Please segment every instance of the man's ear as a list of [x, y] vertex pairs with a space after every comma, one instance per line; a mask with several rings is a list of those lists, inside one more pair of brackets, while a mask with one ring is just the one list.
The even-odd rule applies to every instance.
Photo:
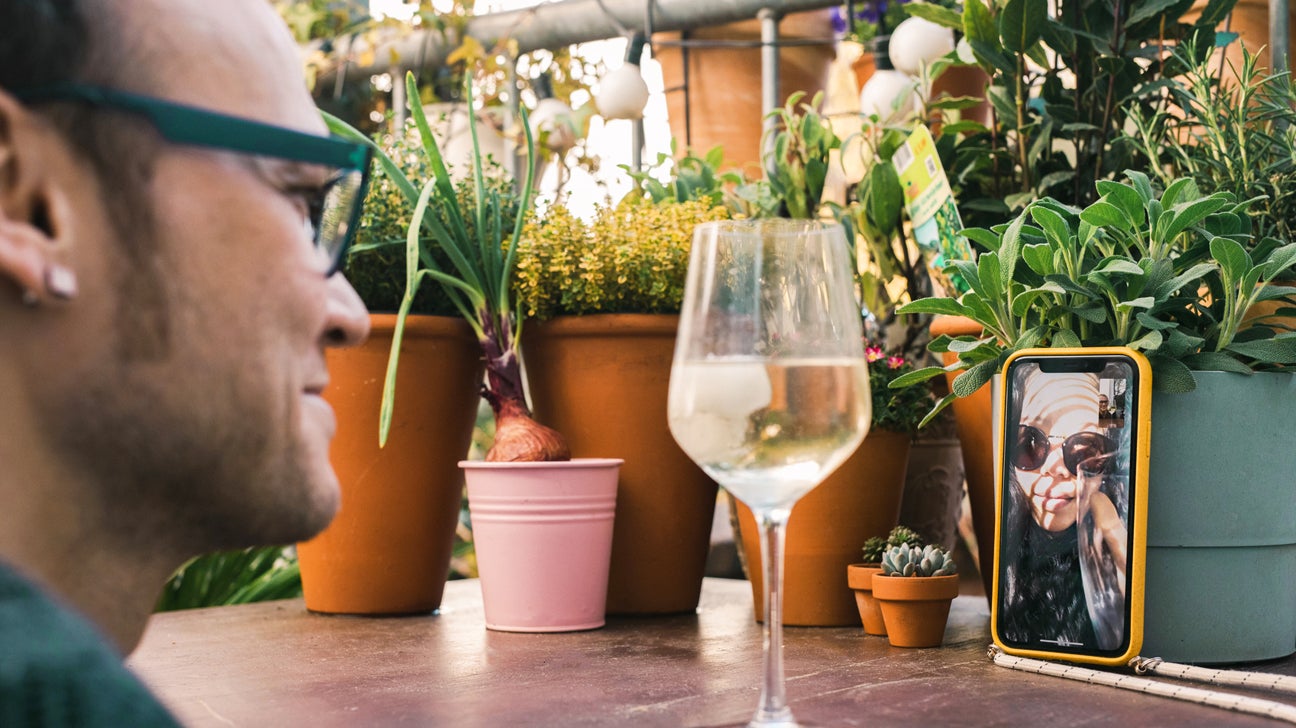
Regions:
[[70, 270], [59, 262], [67, 250], [66, 240], [60, 240], [56, 231], [68, 229], [71, 221], [69, 201], [48, 174], [49, 156], [53, 151], [54, 135], [46, 128], [39, 128], [29, 112], [8, 94], [0, 89], [0, 285], [15, 288], [24, 302], [33, 305], [48, 297], [66, 299], [75, 295], [76, 285]]

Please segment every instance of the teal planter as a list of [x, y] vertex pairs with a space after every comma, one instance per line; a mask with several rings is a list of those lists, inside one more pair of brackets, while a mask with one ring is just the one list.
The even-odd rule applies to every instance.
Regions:
[[1150, 463], [1149, 467], [1145, 631], [1142, 655], [1193, 663], [1241, 662], [1280, 658], [1296, 652], [1296, 376], [1271, 372], [1248, 376], [1218, 372], [1196, 372], [1197, 390], [1184, 395], [1153, 395]]

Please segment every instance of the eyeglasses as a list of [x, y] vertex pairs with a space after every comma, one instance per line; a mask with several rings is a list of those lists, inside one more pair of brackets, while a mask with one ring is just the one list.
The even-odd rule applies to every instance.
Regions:
[[1091, 473], [1111, 473], [1113, 465], [1113, 455], [1116, 449], [1114, 441], [1102, 434], [1094, 432], [1080, 432], [1067, 437], [1048, 435], [1038, 428], [1027, 425], [1019, 425], [1012, 461], [1015, 467], [1022, 470], [1035, 470], [1043, 466], [1052, 448], [1052, 442], [1061, 441], [1063, 461], [1072, 475], [1078, 475], [1080, 467]]
[[13, 91], [14, 96], [27, 103], [54, 102], [76, 102], [133, 113], [146, 118], [163, 138], [174, 143], [257, 155], [335, 168], [336, 172], [317, 190], [312, 190], [307, 202], [310, 233], [316, 248], [327, 261], [325, 272], [328, 277], [338, 270], [353, 239], [368, 182], [372, 150], [366, 145], [332, 137], [319, 136], [145, 96], [96, 86], [76, 84], [57, 84], [48, 87]]

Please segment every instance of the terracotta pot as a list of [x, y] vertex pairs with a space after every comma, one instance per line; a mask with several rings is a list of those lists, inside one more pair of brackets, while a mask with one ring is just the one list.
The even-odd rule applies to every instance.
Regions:
[[691, 612], [697, 607], [708, 554], [718, 486], [679, 448], [669, 430], [666, 410], [669, 379], [678, 315], [619, 314], [561, 318], [524, 326], [523, 350], [534, 409], [539, 419], [566, 435], [574, 456], [616, 455], [626, 460], [621, 469], [607, 608], [611, 614], [665, 614]]
[[438, 609], [447, 576], [464, 483], [456, 463], [467, 454], [478, 405], [477, 385], [484, 375], [478, 345], [468, 325], [458, 318], [411, 316], [407, 320], [397, 386], [398, 400], [387, 447], [378, 448], [379, 411], [395, 315], [372, 315], [372, 335], [362, 347], [327, 352], [331, 382], [323, 395], [337, 413], [338, 428], [329, 453], [341, 486], [341, 508], [330, 526], [317, 537], [298, 546], [306, 608], [317, 612], [363, 614], [425, 613]]
[[[956, 399], [952, 404], [962, 455], [973, 524], [977, 542], [975, 546], [983, 585], [988, 600], [992, 590], [994, 555], [994, 538], [996, 529], [994, 452], [992, 426], [992, 398], [988, 384], [970, 396]], [[981, 336], [982, 327], [970, 319], [962, 317], [937, 316], [929, 329], [933, 338], [945, 333], [951, 336], [968, 335]], [[947, 353], [942, 355], [944, 364], [948, 366], [957, 359], [956, 355]], [[950, 373], [945, 375], [951, 385], [957, 374]]]
[[919, 533], [926, 543], [936, 544], [947, 550], [953, 550], [958, 539], [958, 524], [964, 492], [964, 466], [954, 418], [942, 416], [916, 435], [910, 452], [899, 521]]
[[982, 100], [976, 105], [958, 111], [960, 120], [973, 121], [989, 126], [992, 120], [991, 106], [986, 97], [989, 76], [979, 66], [970, 65], [966, 66], [951, 66], [932, 83], [932, 99], [939, 99], [943, 94], [953, 97], [974, 97]]
[[[872, 536], [886, 536], [897, 524], [910, 443], [910, 435], [880, 430], [869, 433], [861, 446], [843, 465], [797, 503], [788, 522], [785, 552], [784, 624], [794, 626], [852, 626], [860, 621], [854, 593], [842, 577], [847, 566], [859, 560], [864, 542]], [[756, 620], [763, 621], [763, 572], [761, 565], [758, 527], [752, 512], [739, 501], [738, 508], [741, 538], [752, 586]]]
[[958, 595], [959, 575], [927, 577], [884, 576], [879, 573], [873, 577], [873, 595], [880, 605], [890, 643], [897, 647], [938, 647], [942, 642], [951, 602]]
[[[666, 93], [667, 110], [673, 137], [681, 154], [689, 145], [700, 154], [719, 144], [723, 146], [727, 163], [743, 167], [750, 177], [760, 175], [760, 140], [762, 128], [760, 48], [688, 48], [688, 90], [684, 90], [684, 61], [681, 47], [654, 46], [653, 56], [661, 65], [665, 89], [680, 89]], [[830, 8], [787, 15], [782, 18], [779, 29], [781, 40], [823, 40], [821, 44], [779, 47], [779, 104], [795, 91], [807, 91], [807, 102], [814, 93], [827, 87], [831, 64], [835, 57]], [[755, 19], [689, 31], [690, 40], [759, 41], [761, 25]], [[655, 39], [680, 40], [680, 33], [656, 34]], [[689, 120], [685, 126], [685, 93], [689, 99]]]
[[872, 579], [875, 574], [880, 574], [882, 570], [880, 564], [860, 563], [847, 566], [847, 584], [854, 592], [859, 616], [866, 634], [883, 636], [887, 634], [880, 607], [872, 592]]
[[852, 69], [857, 83], [856, 86], [857, 93], [872, 76], [876, 69], [876, 62], [874, 54], [866, 48], [864, 52], [856, 59], [852, 63]]
[[593, 629], [604, 625], [609, 565], [620, 459], [578, 459], [564, 462], [460, 462], [465, 474], [487, 628], [499, 631], [526, 632], [557, 632]]
[[[1263, 319], [1263, 323], [1278, 328], [1280, 333], [1296, 331], [1296, 315], [1290, 313], [1296, 306], [1296, 296], [1287, 296], [1280, 299], [1259, 302], [1254, 304], [1247, 309], [1242, 325], [1242, 329], [1250, 328], [1259, 319]], [[1273, 281], [1273, 285], [1287, 287], [1296, 286], [1296, 280]], [[1283, 309], [1287, 310], [1282, 314], [1277, 313]]]

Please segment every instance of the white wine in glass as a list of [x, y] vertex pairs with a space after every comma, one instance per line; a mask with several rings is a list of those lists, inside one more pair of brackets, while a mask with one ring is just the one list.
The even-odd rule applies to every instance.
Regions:
[[841, 226], [811, 221], [763, 220], [703, 223], [696, 228], [670, 382], [668, 413], [671, 432], [684, 451], [721, 485], [751, 508], [760, 526], [765, 589], [764, 675], [761, 702], [750, 726], [796, 726], [784, 690], [781, 635], [783, 548], [785, 526], [795, 501], [815, 487], [856, 449], [867, 433], [871, 417], [868, 371], [863, 348], [860, 308], [855, 296], [851, 266]]

